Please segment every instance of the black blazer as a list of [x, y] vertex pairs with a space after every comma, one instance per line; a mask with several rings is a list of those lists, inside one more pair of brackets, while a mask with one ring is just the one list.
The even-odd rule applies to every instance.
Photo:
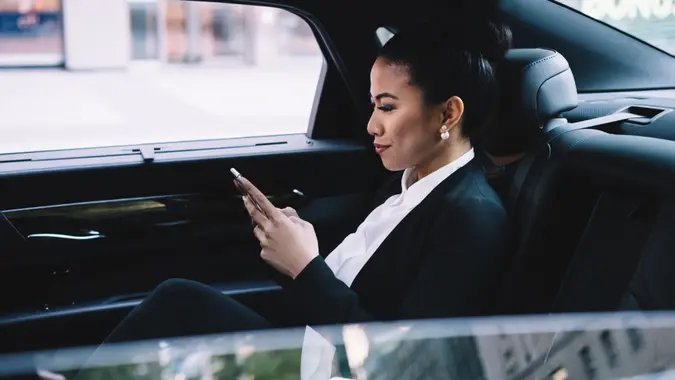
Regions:
[[[336, 277], [320, 256], [314, 259], [295, 280], [282, 283], [288, 307], [293, 309], [300, 323], [309, 325], [338, 324], [379, 320], [394, 320], [484, 315], [492, 312], [504, 269], [510, 261], [513, 244], [511, 229], [503, 206], [499, 197], [486, 181], [480, 164], [475, 159], [458, 170], [440, 184], [395, 227], [359, 273], [350, 288]], [[397, 173], [380, 192], [380, 204], [390, 196], [400, 192], [401, 173]]]

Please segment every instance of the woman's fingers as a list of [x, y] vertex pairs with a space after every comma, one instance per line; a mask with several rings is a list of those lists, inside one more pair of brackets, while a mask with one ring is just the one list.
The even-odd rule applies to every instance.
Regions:
[[266, 244], [266, 240], [267, 238], [265, 233], [263, 229], [258, 225], [254, 228], [253, 232], [257, 240], [259, 240], [261, 246], [263, 246]]
[[263, 213], [271, 220], [275, 220], [280, 213], [279, 209], [278, 209], [269, 201], [265, 195], [261, 192], [251, 183], [244, 177], [238, 177], [239, 184], [252, 199], [252, 201], [258, 204], [262, 210]]
[[294, 208], [290, 207], [285, 207], [285, 208], [280, 210], [284, 215], [290, 218], [291, 217], [299, 217], [297, 212]]
[[244, 205], [252, 220], [255, 225], [261, 226], [267, 221], [267, 217], [255, 206], [247, 196], [243, 196]]

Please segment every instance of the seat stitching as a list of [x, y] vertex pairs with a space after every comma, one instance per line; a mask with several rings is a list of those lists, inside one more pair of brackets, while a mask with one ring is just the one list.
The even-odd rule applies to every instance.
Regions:
[[538, 60], [531, 63], [524, 67], [521, 71], [524, 72], [528, 70], [534, 66], [540, 63], [558, 56], [560, 55], [558, 52], [554, 51], [553, 50], [554, 54]]
[[548, 78], [543, 82], [541, 84], [537, 90], [536, 92], [535, 101], [535, 113], [537, 120], [537, 122], [540, 122], [538, 113], [538, 100], [537, 102], [538, 95], [541, 89], [546, 83], [552, 79], [556, 78], [556, 77], [565, 73], [571, 70], [572, 69], [568, 68]]

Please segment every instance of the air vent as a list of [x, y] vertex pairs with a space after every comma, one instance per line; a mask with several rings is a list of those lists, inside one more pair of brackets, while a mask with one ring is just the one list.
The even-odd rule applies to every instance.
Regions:
[[639, 105], [641, 106], [631, 106], [625, 107], [617, 111], [618, 114], [623, 112], [639, 115], [639, 117], [628, 119], [627, 122], [643, 125], [646, 125], [651, 123], [657, 119], [672, 111], [672, 109], [657, 107]]

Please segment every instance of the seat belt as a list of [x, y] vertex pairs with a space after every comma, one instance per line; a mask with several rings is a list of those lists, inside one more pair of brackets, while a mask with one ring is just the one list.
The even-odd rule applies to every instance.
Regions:
[[556, 138], [565, 133], [576, 130], [593, 128], [635, 118], [640, 116], [635, 114], [624, 112], [620, 112], [579, 122], [566, 124], [556, 127], [549, 131], [544, 133], [545, 141], [537, 140], [530, 149], [530, 153], [523, 159], [516, 169], [509, 191], [508, 198], [508, 204], [513, 206], [514, 210], [518, 208], [518, 203], [522, 189], [534, 163], [538, 155], [543, 153], [543, 149], [550, 149], [549, 144]]

